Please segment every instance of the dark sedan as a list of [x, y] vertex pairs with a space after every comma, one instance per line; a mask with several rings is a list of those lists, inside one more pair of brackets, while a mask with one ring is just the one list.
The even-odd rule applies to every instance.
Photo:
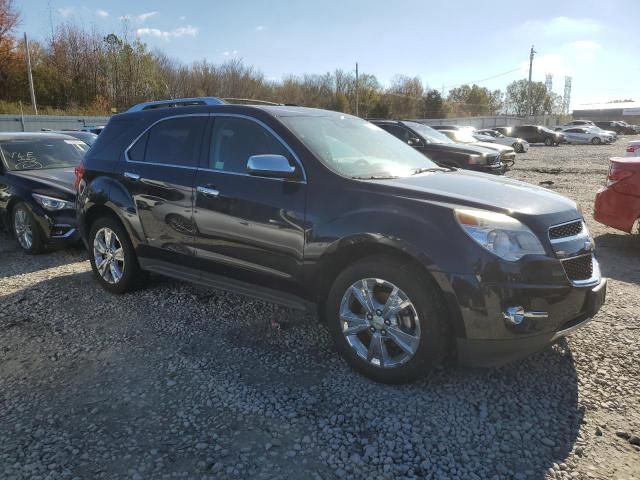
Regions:
[[75, 209], [74, 169], [80, 162], [84, 154], [89, 148], [86, 143], [71, 136], [51, 133], [0, 133], [0, 220], [14, 235], [18, 244], [26, 253], [36, 254], [48, 247], [65, 246], [78, 241], [79, 235], [76, 228]]
[[493, 149], [472, 145], [467, 145], [454, 142], [445, 135], [428, 126], [417, 122], [407, 121], [376, 120], [372, 122], [416, 149], [440, 165], [448, 166], [497, 174], [503, 174], [506, 168], [500, 158], [500, 154]]

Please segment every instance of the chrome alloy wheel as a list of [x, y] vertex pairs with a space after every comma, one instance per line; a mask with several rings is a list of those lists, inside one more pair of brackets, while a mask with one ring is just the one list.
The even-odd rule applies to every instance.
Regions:
[[409, 361], [415, 354], [418, 348], [421, 334], [419, 318], [415, 307], [407, 295], [391, 282], [374, 278], [366, 278], [353, 283], [343, 295], [340, 307], [340, 320], [341, 330], [347, 342], [359, 357], [380, 368], [392, 368]]
[[33, 246], [33, 234], [31, 225], [28, 218], [27, 213], [23, 208], [19, 208], [15, 211], [14, 218], [14, 231], [16, 238], [23, 249], [28, 250]]
[[93, 253], [95, 265], [100, 275], [107, 283], [114, 284], [118, 283], [124, 274], [125, 264], [124, 252], [122, 244], [114, 231], [107, 227], [103, 227], [96, 233], [93, 244]]

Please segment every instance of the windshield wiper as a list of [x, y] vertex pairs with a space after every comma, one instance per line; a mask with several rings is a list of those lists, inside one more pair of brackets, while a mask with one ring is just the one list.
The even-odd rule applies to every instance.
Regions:
[[383, 175], [370, 175], [366, 176], [354, 176], [350, 177], [353, 179], [364, 180], [374, 180], [393, 179], [398, 178], [397, 176]]
[[429, 168], [421, 168], [415, 169], [412, 173], [412, 175], [416, 175], [418, 174], [430, 172], [445, 171], [449, 171], [453, 170], [451, 168], [439, 167], [431, 167]]

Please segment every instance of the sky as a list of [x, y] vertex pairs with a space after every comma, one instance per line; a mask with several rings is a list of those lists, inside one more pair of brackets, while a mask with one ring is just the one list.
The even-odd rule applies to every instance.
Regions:
[[374, 74], [383, 85], [388, 85], [395, 74], [418, 76], [428, 87], [446, 91], [451, 87], [474, 82], [491, 89], [504, 89], [510, 81], [528, 77], [529, 50], [534, 44], [533, 80], [544, 81], [547, 73], [553, 74], [553, 92], [563, 95], [565, 76], [572, 76], [571, 104], [574, 109], [582, 104], [629, 98], [640, 100], [640, 44], [638, 32], [640, 0], [552, 0], [505, 1], [461, 0], [319, 0], [184, 0], [180, 1], [148, 0], [15, 0], [22, 15], [21, 31], [26, 31], [31, 38], [43, 40], [50, 34], [52, 25], [70, 20], [106, 32], [123, 33], [123, 21], [132, 35], [136, 35], [151, 48], [159, 48], [172, 57], [187, 63], [204, 59], [218, 64], [234, 57], [261, 70], [268, 79], [278, 80], [290, 74], [325, 73], [337, 69], [352, 70], [358, 61], [361, 72]]

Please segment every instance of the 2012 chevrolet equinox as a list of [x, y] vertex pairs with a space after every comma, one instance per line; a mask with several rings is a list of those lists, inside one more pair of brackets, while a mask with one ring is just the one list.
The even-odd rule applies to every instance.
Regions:
[[120, 293], [133, 289], [147, 271], [229, 290], [302, 309], [318, 306], [319, 317], [326, 321], [337, 350], [354, 369], [377, 381], [397, 383], [413, 380], [451, 353], [468, 365], [495, 365], [536, 351], [587, 322], [603, 304], [606, 289], [583, 218], [574, 201], [538, 187], [481, 173], [439, 167], [423, 155], [371, 123], [349, 115], [301, 107], [232, 105], [210, 100], [202, 106], [147, 104], [113, 117], [76, 172], [78, 225], [88, 249], [95, 277], [107, 291]]

